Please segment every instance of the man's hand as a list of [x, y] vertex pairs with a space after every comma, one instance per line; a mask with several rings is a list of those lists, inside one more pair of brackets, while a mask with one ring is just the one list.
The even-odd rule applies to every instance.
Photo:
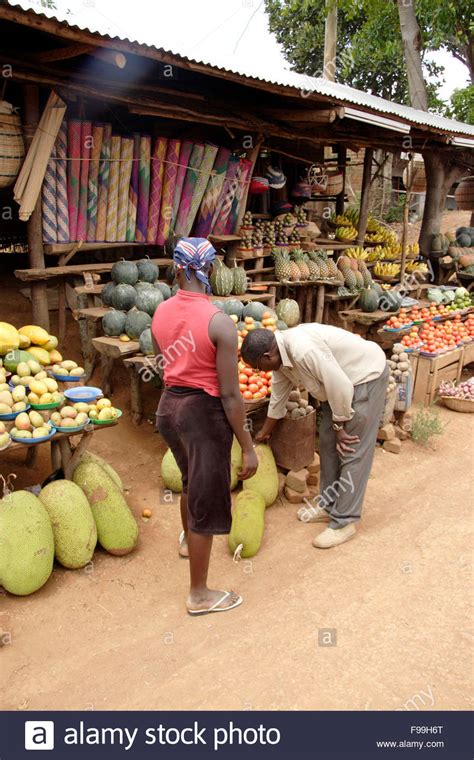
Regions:
[[265, 431], [263, 428], [255, 435], [255, 441], [258, 443], [262, 443], [268, 441], [270, 437], [270, 433]]
[[351, 447], [351, 445], [360, 443], [360, 438], [355, 435], [350, 435], [343, 429], [336, 431], [336, 449], [339, 455], [342, 457], [346, 454], [354, 453], [355, 449]]
[[258, 466], [258, 459], [255, 451], [252, 447], [252, 449], [242, 454], [242, 467], [238, 475], [239, 479], [243, 480], [247, 479], [251, 477], [256, 473]]

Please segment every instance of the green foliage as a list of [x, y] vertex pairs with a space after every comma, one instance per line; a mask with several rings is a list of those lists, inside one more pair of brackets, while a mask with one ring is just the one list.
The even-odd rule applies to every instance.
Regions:
[[414, 441], [421, 444], [426, 445], [432, 436], [442, 434], [443, 430], [442, 423], [440, 419], [438, 410], [432, 406], [430, 407], [420, 407], [413, 417], [411, 429], [411, 436]]
[[385, 221], [388, 223], [398, 222], [402, 221], [406, 195], [404, 194], [399, 194], [396, 201], [391, 206], [384, 217]]
[[470, 84], [466, 88], [460, 89], [455, 89], [451, 96], [451, 109], [449, 109], [449, 115], [458, 120], [468, 124], [474, 124], [474, 85]]
[[[335, 63], [337, 81], [400, 103], [409, 104], [408, 84], [400, 30], [397, 3], [384, 0], [338, 0], [338, 26], [337, 59]], [[321, 77], [323, 66], [324, 28], [327, 9], [326, 0], [265, 0], [270, 29], [276, 36], [288, 59], [299, 72]], [[416, 0], [416, 12], [423, 39], [422, 61], [426, 75], [439, 81], [445, 69], [426, 58], [426, 54], [444, 47], [468, 66], [472, 65], [472, 42], [474, 10], [474, 0], [459, 2], [452, 0]], [[437, 96], [437, 84], [427, 83], [429, 108], [436, 111], [445, 110], [446, 106]]]

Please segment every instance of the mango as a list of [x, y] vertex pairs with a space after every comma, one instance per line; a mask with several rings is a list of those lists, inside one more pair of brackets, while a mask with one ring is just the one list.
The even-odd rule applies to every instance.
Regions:
[[0, 584], [10, 593], [23, 596], [33, 593], [46, 583], [52, 572], [54, 557], [54, 537], [48, 513], [39, 499], [28, 491], [15, 491], [0, 501]]
[[62, 400], [62, 396], [60, 392], [58, 391], [53, 391], [52, 395], [51, 393], [52, 399], [52, 401], [55, 403], [61, 402]]
[[5, 432], [6, 431], [6, 427], [3, 421], [0, 421], [0, 434]]
[[0, 402], [0, 414], [10, 414], [12, 411], [11, 407], [8, 405], [2, 402]]
[[25, 402], [24, 401], [20, 401], [18, 402], [13, 404], [11, 412], [21, 412], [25, 410], [26, 410], [27, 406]]
[[30, 370], [30, 368], [27, 362], [20, 362], [17, 367], [17, 373], [21, 379], [21, 377], [29, 376], [32, 374]]
[[53, 403], [53, 398], [51, 393], [48, 392], [43, 394], [40, 397], [40, 404], [48, 404]]
[[73, 474], [73, 481], [82, 488], [89, 502], [97, 528], [98, 540], [102, 547], [111, 554], [120, 555], [127, 554], [133, 550], [138, 540], [138, 527], [134, 517], [121, 491], [116, 484], [96, 462], [79, 463]]
[[97, 530], [91, 508], [85, 494], [77, 484], [67, 480], [57, 480], [48, 484], [40, 491], [39, 498], [49, 514], [53, 530], [55, 554], [56, 560], [65, 567], [71, 569], [77, 569], [85, 566], [92, 558], [97, 541]]
[[50, 351], [51, 351], [57, 348], [58, 344], [58, 340], [57, 336], [49, 335], [48, 341], [42, 346], [45, 350]]
[[26, 395], [26, 390], [24, 386], [20, 385], [14, 388], [11, 392], [12, 398], [14, 402], [16, 402], [24, 400]]
[[21, 377], [19, 381], [20, 384], [26, 387], [29, 387], [29, 385], [33, 378], [31, 376], [27, 376], [25, 377]]
[[28, 400], [30, 403], [31, 404], [36, 404], [36, 405], [40, 403], [40, 399], [38, 395], [34, 393], [30, 392], [28, 395]]
[[166, 487], [168, 489], [176, 493], [182, 493], [182, 476], [172, 451], [168, 449], [163, 458], [161, 464], [161, 476]]
[[49, 351], [50, 361], [53, 364], [60, 363], [62, 360], [62, 356], [59, 351], [58, 351], [54, 349]]
[[0, 449], [4, 447], [11, 441], [9, 433], [5, 431], [4, 431], [0, 433]]
[[58, 385], [57, 381], [52, 378], [48, 377], [44, 379], [44, 383], [46, 386], [48, 391], [51, 393], [58, 390]]
[[61, 423], [63, 418], [61, 416], [60, 412], [53, 412], [50, 417], [51, 422], [56, 426], [59, 426]]
[[31, 424], [29, 416], [27, 412], [22, 412], [16, 417], [15, 422], [15, 427], [19, 430], [30, 430]]
[[112, 408], [110, 407], [105, 407], [99, 411], [98, 419], [102, 421], [105, 420], [109, 420], [113, 419], [113, 415]]
[[0, 391], [0, 404], [5, 404], [10, 407], [13, 406], [13, 401], [12, 394], [8, 391]]
[[66, 369], [69, 371], [78, 367], [77, 363], [71, 360], [63, 360], [60, 364], [62, 368]]
[[96, 402], [96, 406], [98, 410], [101, 410], [106, 407], [111, 407], [112, 405], [111, 401], [107, 398], [101, 398]]
[[18, 375], [14, 374], [15, 375], [12, 375], [10, 379], [10, 383], [15, 386], [19, 385], [20, 383], [20, 378]]
[[32, 431], [28, 429], [29, 430], [20, 430], [17, 428], [13, 428], [10, 432], [12, 437], [20, 439], [28, 439], [32, 438]]
[[3, 391], [9, 391], [10, 389], [10, 387], [8, 383], [0, 383], [0, 392]]
[[84, 402], [76, 402], [73, 407], [79, 412], [84, 412], [88, 413], [89, 411], [89, 404], [88, 404]]
[[30, 381], [29, 387], [31, 391], [35, 393], [39, 396], [41, 396], [49, 391], [45, 382], [41, 380], [39, 381], [34, 379]]
[[78, 366], [78, 367], [71, 369], [69, 373], [72, 376], [76, 377], [80, 377], [85, 374], [83, 373], [85, 372], [84, 368]]
[[88, 414], [84, 412], [79, 412], [76, 418], [75, 419], [75, 424], [79, 425], [83, 425], [89, 418], [88, 419]]
[[29, 417], [30, 421], [34, 428], [36, 428], [43, 427], [45, 423], [44, 419], [40, 413], [34, 410], [29, 412]]
[[32, 356], [35, 359], [40, 363], [40, 365], [46, 366], [50, 365], [50, 359], [49, 352], [37, 346], [31, 346], [28, 351]]
[[[42, 372], [41, 367], [41, 366], [36, 360], [32, 359], [28, 360], [27, 364], [30, 370], [29, 374], [36, 376], [38, 373]], [[44, 375], [46, 375], [46, 372], [45, 374], [43, 370]]]
[[22, 349], [26, 349], [31, 345], [31, 341], [30, 340], [26, 335], [20, 334], [19, 335], [19, 348]]
[[74, 407], [70, 406], [64, 406], [61, 410], [60, 414], [62, 418], [68, 418], [72, 419], [76, 418], [76, 417], [78, 413], [76, 409]]
[[41, 371], [35, 374], [35, 380], [44, 380], [48, 378], [47, 372], [43, 370], [41, 370]]
[[255, 491], [263, 496], [266, 507], [270, 506], [277, 498], [279, 489], [279, 482], [278, 473], [273, 453], [269, 445], [265, 444], [258, 444], [255, 449], [259, 463], [255, 475], [248, 479], [243, 481], [242, 485], [244, 490], [248, 490]]
[[37, 346], [41, 346], [47, 343], [50, 337], [46, 330], [38, 326], [34, 325], [28, 325], [21, 327], [18, 331], [18, 333], [27, 337], [31, 342]]
[[49, 436], [51, 430], [52, 429], [43, 425], [42, 427], [38, 427], [33, 430], [32, 435], [33, 438], [41, 438]]
[[266, 506], [264, 497], [258, 492], [247, 489], [238, 494], [234, 507], [231, 530], [229, 534], [228, 541], [229, 549], [233, 554], [240, 545], [243, 545], [240, 553], [240, 557], [247, 558], [253, 557], [259, 550], [263, 536], [264, 530], [264, 518]]

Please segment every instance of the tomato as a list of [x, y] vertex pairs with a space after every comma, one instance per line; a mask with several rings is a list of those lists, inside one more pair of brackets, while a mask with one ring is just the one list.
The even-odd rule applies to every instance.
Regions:
[[248, 390], [247, 390], [242, 393], [242, 394], [245, 399], [252, 399], [252, 393]]
[[252, 376], [254, 371], [251, 367], [247, 367], [247, 366], [243, 368], [242, 373], [244, 374], [248, 377]]
[[258, 392], [259, 388], [258, 384], [256, 383], [249, 383], [248, 388], [248, 389], [251, 393], [255, 393]]
[[263, 395], [259, 392], [258, 391], [253, 394], [253, 399], [255, 399], [255, 400], [263, 398]]
[[247, 390], [247, 384], [240, 383], [239, 386], [240, 392], [242, 393]]
[[256, 383], [256, 384], [260, 389], [263, 385], [263, 380], [260, 378], [259, 377]]
[[248, 378], [247, 374], [242, 372], [243, 373], [239, 374], [239, 383], [243, 383], [245, 384], [248, 382]]
[[255, 371], [254, 370], [249, 378], [249, 384], [252, 383], [256, 383], [259, 378], [259, 375], [255, 373]]

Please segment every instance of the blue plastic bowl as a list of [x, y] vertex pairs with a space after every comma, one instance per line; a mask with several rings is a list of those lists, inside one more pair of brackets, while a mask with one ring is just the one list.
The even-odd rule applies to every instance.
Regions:
[[43, 436], [38, 438], [22, 439], [11, 436], [12, 441], [16, 443], [20, 443], [26, 445], [34, 445], [50, 440], [56, 433], [56, 429], [51, 427], [51, 432], [47, 436]]
[[64, 382], [78, 382], [84, 378], [85, 377], [85, 373], [81, 376], [62, 375], [53, 373], [53, 378], [59, 381]]
[[94, 401], [103, 394], [102, 390], [99, 388], [91, 386], [81, 386], [64, 391], [64, 396], [70, 401], [75, 403], [80, 402], [89, 403]]
[[22, 411], [8, 413], [4, 414], [0, 414], [0, 420], [5, 421], [10, 420], [14, 420], [20, 413], [29, 411], [31, 408], [29, 404], [27, 404], [25, 409], [21, 410]]

